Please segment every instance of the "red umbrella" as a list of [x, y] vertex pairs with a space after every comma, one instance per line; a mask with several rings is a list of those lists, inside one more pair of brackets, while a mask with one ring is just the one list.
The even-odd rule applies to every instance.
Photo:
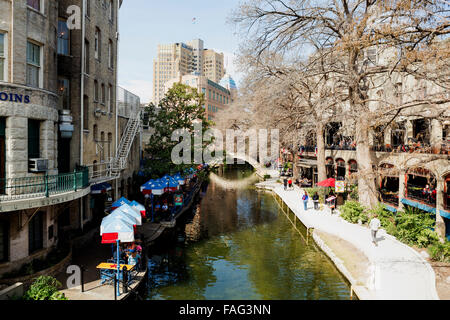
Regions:
[[335, 187], [335, 179], [333, 178], [329, 178], [329, 179], [322, 181], [317, 184], [318, 186], [327, 187]]

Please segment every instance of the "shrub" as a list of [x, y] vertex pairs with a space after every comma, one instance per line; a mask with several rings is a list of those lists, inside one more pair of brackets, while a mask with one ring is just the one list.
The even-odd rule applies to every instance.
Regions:
[[49, 276], [39, 276], [34, 282], [31, 286], [29, 290], [25, 293], [24, 298], [26, 300], [68, 300], [62, 293], [58, 292], [58, 289], [62, 284], [54, 278]]
[[356, 186], [352, 185], [351, 187], [350, 185], [350, 191], [348, 195], [349, 199], [356, 201], [359, 201], [358, 186]]
[[430, 254], [431, 259], [437, 261], [450, 263], [450, 241], [446, 241], [445, 243], [437, 242], [429, 247], [428, 251]]
[[368, 215], [364, 208], [359, 202], [350, 200], [351, 201], [347, 201], [344, 205], [340, 207], [341, 215], [342, 218], [352, 223], [358, 223], [360, 220], [362, 223], [366, 223], [369, 220]]
[[395, 230], [395, 214], [387, 210], [386, 209], [384, 205], [380, 203], [377, 208], [368, 211], [369, 215], [372, 216], [377, 215], [379, 220], [380, 220], [382, 228], [386, 230], [389, 234], [388, 229], [393, 230]]
[[266, 175], [268, 174], [264, 175], [264, 181], [271, 178], [271, 175]]
[[404, 212], [399, 212], [395, 220], [396, 228], [397, 229], [396, 236], [399, 240], [409, 245], [416, 245], [420, 247], [426, 247], [439, 241], [438, 234], [431, 229], [434, 227], [435, 220], [426, 214], [413, 214], [409, 213], [410, 211]]

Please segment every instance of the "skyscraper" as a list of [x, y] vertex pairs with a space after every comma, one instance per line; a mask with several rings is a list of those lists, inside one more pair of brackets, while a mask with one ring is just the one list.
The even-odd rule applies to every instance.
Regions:
[[200, 39], [196, 39], [185, 43], [161, 44], [158, 45], [157, 57], [154, 61], [153, 88], [153, 101], [156, 105], [164, 96], [165, 92], [164, 84], [171, 79], [191, 74], [198, 76], [204, 76], [218, 83], [225, 73], [224, 66], [224, 60], [223, 55], [211, 50], [204, 49], [204, 42]]

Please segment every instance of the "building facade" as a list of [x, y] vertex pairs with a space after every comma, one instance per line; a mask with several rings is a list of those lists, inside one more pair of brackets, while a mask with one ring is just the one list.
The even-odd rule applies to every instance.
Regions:
[[230, 91], [217, 83], [209, 79], [205, 76], [191, 75], [185, 75], [177, 78], [174, 78], [166, 82], [164, 87], [166, 92], [172, 87], [174, 83], [181, 83], [192, 87], [197, 89], [200, 94], [201, 92], [204, 96], [204, 103], [203, 107], [205, 111], [206, 116], [208, 120], [215, 120], [219, 111], [224, 109], [233, 102], [233, 99]]
[[[450, 237], [450, 104], [438, 105], [423, 103], [413, 107], [405, 108], [388, 124], [373, 125], [369, 135], [369, 141], [372, 152], [371, 158], [377, 175], [376, 182], [379, 201], [385, 204], [386, 209], [394, 212], [410, 207], [436, 216], [436, 229], [440, 235]], [[324, 136], [325, 140], [326, 166], [327, 177], [343, 181], [348, 185], [356, 185], [358, 176], [357, 147], [354, 137], [355, 129], [351, 119], [336, 117], [334, 121], [327, 124]], [[394, 74], [388, 81], [382, 77], [375, 79], [374, 90], [369, 91], [370, 102], [369, 109], [375, 114], [384, 108], [383, 101], [387, 101], [391, 104], [400, 106], [419, 101], [427, 101], [427, 98], [436, 97], [447, 93], [430, 81], [425, 81], [406, 74]], [[300, 180], [306, 177], [314, 186], [318, 181], [317, 174], [316, 131], [305, 128], [300, 132], [300, 143], [290, 150], [295, 157], [294, 176]], [[388, 50], [382, 54], [375, 50], [371, 50], [371, 63], [375, 66], [389, 57], [392, 52]]]
[[196, 39], [185, 43], [159, 44], [157, 51], [157, 57], [154, 61], [153, 88], [153, 103], [156, 104], [164, 97], [165, 91], [164, 87], [166, 82], [174, 78], [191, 74], [200, 76], [204, 75], [218, 83], [225, 73], [223, 54], [219, 54], [212, 50], [204, 49], [204, 42], [200, 39]]
[[[95, 199], [98, 183], [109, 182], [101, 192], [119, 191], [121, 174], [131, 175], [124, 169], [135, 170], [141, 149], [136, 147], [130, 151], [136, 155], [128, 166], [117, 167], [115, 174], [111, 174], [113, 160], [118, 158], [117, 147], [122, 138], [123, 128], [128, 116], [117, 112], [117, 77], [118, 13], [122, 0], [80, 0], [70, 1], [18, 0], [0, 2], [0, 164], [0, 254], [0, 274], [12, 271], [35, 259], [44, 257], [74, 231], [83, 231], [85, 226], [104, 216]], [[81, 28], [69, 29], [67, 22], [69, 15], [67, 7], [77, 5], [82, 13]]]

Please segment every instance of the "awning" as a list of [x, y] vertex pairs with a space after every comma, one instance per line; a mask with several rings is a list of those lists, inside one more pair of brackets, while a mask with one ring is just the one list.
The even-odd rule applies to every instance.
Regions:
[[385, 209], [391, 212], [396, 213], [397, 211], [398, 210], [394, 207], [384, 204]]
[[410, 199], [402, 199], [401, 201], [402, 203], [419, 209], [430, 213], [436, 214], [436, 208], [430, 206]]
[[450, 219], [450, 212], [448, 211], [442, 210], [441, 208], [440, 213], [440, 215], [445, 218]]
[[112, 186], [108, 183], [102, 183], [98, 184], [91, 186], [91, 194], [103, 194], [107, 192], [108, 191], [112, 190]]

